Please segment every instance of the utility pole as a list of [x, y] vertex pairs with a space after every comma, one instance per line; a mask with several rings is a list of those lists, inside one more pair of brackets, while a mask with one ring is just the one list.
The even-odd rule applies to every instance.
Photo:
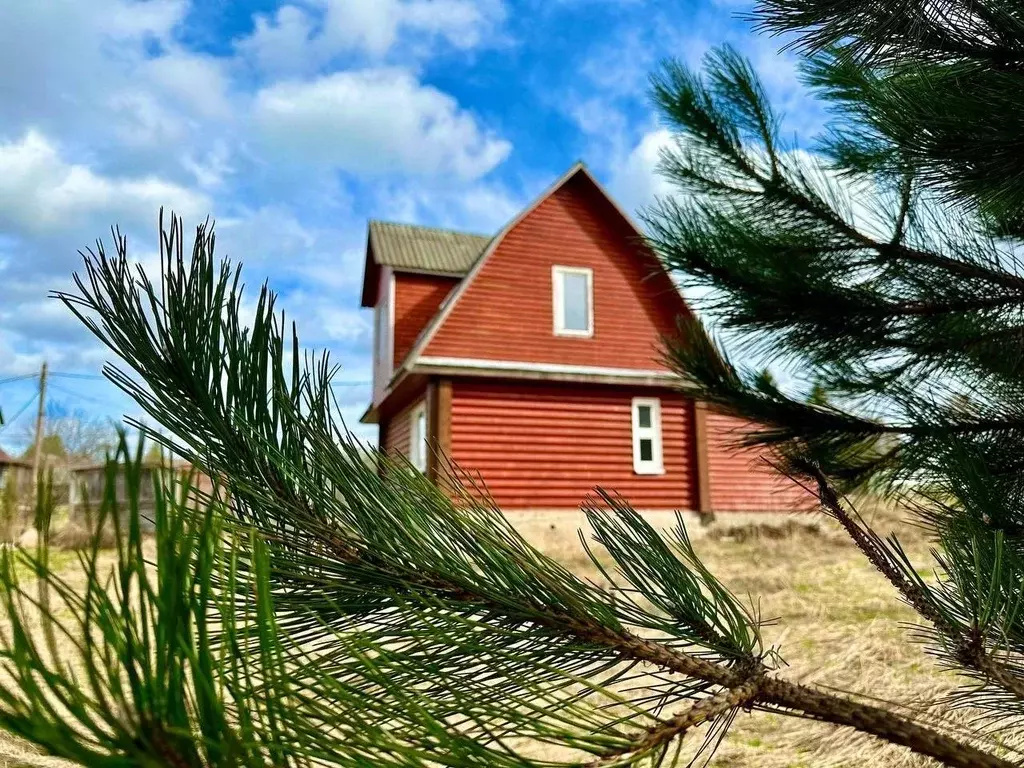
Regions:
[[38, 499], [44, 424], [47, 371], [47, 364], [45, 360], [42, 364], [39, 382], [38, 408], [35, 429], [35, 440], [33, 466], [33, 472], [35, 492], [35, 498]]

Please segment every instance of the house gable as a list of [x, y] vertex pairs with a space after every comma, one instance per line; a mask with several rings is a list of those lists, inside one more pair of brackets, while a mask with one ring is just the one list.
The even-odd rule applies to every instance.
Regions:
[[[409, 358], [408, 365], [431, 360], [513, 361], [528, 364], [551, 364], [668, 372], [661, 358], [661, 338], [674, 335], [678, 316], [689, 312], [670, 277], [640, 238], [639, 232], [581, 165], [576, 167], [499, 234], [420, 339]], [[592, 271], [593, 333], [585, 337], [555, 334], [553, 268], [560, 266]]]
[[426, 325], [436, 316], [442, 304], [459, 282], [459, 278], [427, 274], [395, 272], [394, 349], [394, 366], [396, 370], [400, 367]]

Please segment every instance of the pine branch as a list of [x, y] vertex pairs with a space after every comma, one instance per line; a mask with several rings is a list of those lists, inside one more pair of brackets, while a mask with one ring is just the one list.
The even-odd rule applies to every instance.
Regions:
[[837, 233], [848, 238], [853, 243], [876, 252], [886, 261], [906, 261], [916, 264], [938, 268], [960, 277], [982, 280], [1018, 292], [1012, 298], [1015, 303], [1024, 303], [1024, 276], [997, 269], [905, 245], [902, 240], [879, 240], [861, 231], [848, 223], [831, 208], [820, 200], [810, 197], [784, 177], [773, 178], [761, 176], [752, 166], [749, 171], [751, 179], [761, 185], [765, 198], [777, 197], [799, 210], [828, 225]]
[[[776, 449], [782, 469], [810, 478], [825, 507], [911, 606], [931, 625], [918, 636], [935, 643], [940, 659], [983, 684], [953, 699], [974, 704], [999, 728], [1019, 724], [1024, 676], [1024, 625], [1019, 587], [1024, 577], [1022, 456], [1024, 452], [1024, 355], [1020, 347], [1024, 282], [1020, 259], [1024, 169], [1020, 148], [1024, 17], [1018, 5], [1000, 0], [915, 2], [894, 6], [857, 0], [764, 0], [757, 14], [771, 31], [792, 33], [797, 50], [823, 53], [805, 66], [806, 81], [833, 106], [836, 119], [814, 156], [752, 127], [750, 115], [771, 113], [750, 71], [733, 66], [725, 54], [707, 58], [705, 79], [678, 65], [669, 65], [654, 94], [675, 139], [661, 166], [682, 193], [648, 214], [654, 250], [693, 285], [707, 290], [703, 308], [747, 349], [814, 378], [829, 396], [808, 405], [794, 386], [783, 391], [766, 377], [733, 366], [705, 334], [683, 332], [668, 354], [693, 395], [753, 424], [738, 443]], [[844, 507], [832, 487], [870, 482], [885, 479], [887, 493], [924, 487], [930, 495], [917, 513], [936, 541], [937, 583], [924, 583], [895, 538], [884, 540]]]
[[914, 177], [912, 173], [904, 173], [901, 182], [899, 192], [899, 205], [890, 245], [895, 246], [900, 244], [904, 241], [908, 220], [912, 209]]
[[807, 465], [804, 470], [816, 481], [820, 502], [827, 513], [841, 524], [858, 548], [915, 611], [933, 626], [952, 650], [952, 655], [962, 666], [979, 672], [985, 681], [1002, 689], [1024, 703], [1024, 680], [1014, 674], [987, 651], [980, 637], [974, 633], [966, 633], [938, 610], [931, 595], [918, 578], [909, 578], [908, 571], [894, 555], [884, 541], [847, 511], [835, 491], [819, 468]]
[[[800, 29], [806, 32], [794, 40], [793, 45], [812, 54], [844, 40], [848, 41], [850, 55], [861, 61], [893, 61], [909, 50], [943, 60], [955, 57], [984, 61], [998, 69], [1017, 69], [1024, 65], [1024, 37], [1019, 18], [986, 6], [986, 2], [965, 3], [960, 0], [946, 0], [936, 3], [909, 3], [902, 6], [880, 6], [865, 0], [837, 2], [817, 0], [764, 0], [750, 17], [764, 30], [778, 34]], [[985, 25], [970, 24], [971, 17], [985, 20]], [[993, 41], [1001, 35], [1007, 35], [999, 44]]]
[[992, 0], [880, 5], [867, 2], [821, 2], [817, 0], [765, 0], [755, 15], [762, 29], [791, 36], [795, 46], [806, 53], [829, 50], [837, 66], [866, 73], [873, 82], [858, 94], [852, 106], [861, 114], [861, 124], [899, 147], [904, 157], [913, 157], [925, 184], [943, 192], [947, 200], [968, 200], [1011, 228], [1023, 197], [1019, 182], [1024, 165], [1015, 143], [1022, 125], [1016, 107], [1024, 65], [1024, 20], [1015, 4]]

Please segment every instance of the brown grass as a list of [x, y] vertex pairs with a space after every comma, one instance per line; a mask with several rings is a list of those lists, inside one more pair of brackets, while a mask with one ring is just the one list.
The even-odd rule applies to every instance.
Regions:
[[[926, 709], [958, 684], [953, 676], [939, 669], [920, 646], [906, 642], [906, 624], [914, 621], [914, 614], [897, 600], [889, 587], [828, 520], [807, 518], [784, 527], [743, 526], [730, 530], [727, 521], [694, 544], [710, 568], [736, 593], [757, 600], [762, 617], [779, 619], [764, 629], [765, 642], [777, 648], [789, 666], [779, 672], [789, 680], [837, 688]], [[741, 713], [710, 765], [734, 768], [896, 768], [934, 764], [911, 753], [827, 725], [764, 713]], [[596, 578], [596, 571], [585, 557], [573, 526], [559, 526], [558, 536], [547, 536], [543, 549], [583, 576]], [[63, 765], [31, 754], [32, 750], [0, 735], [0, 767]], [[931, 567], [926, 543], [917, 532], [901, 527], [897, 515], [882, 512], [876, 521], [881, 530], [900, 526], [901, 537], [922, 568]], [[699, 745], [704, 733], [694, 732], [692, 749]]]
[[[909, 705], [933, 715], [946, 710], [938, 701], [962, 681], [939, 667], [920, 645], [907, 642], [907, 625], [915, 622], [915, 614], [895, 597], [893, 590], [829, 520], [817, 515], [779, 525], [745, 525], [731, 528], [724, 514], [708, 534], [694, 539], [695, 548], [708, 567], [739, 596], [753, 598], [763, 619], [776, 620], [763, 629], [764, 644], [776, 647], [787, 664], [779, 673], [790, 681], [819, 685]], [[901, 768], [936, 765], [933, 761], [913, 755], [908, 750], [824, 724], [769, 713], [741, 713], [710, 764], [720, 768]], [[879, 531], [896, 530], [920, 569], [928, 571], [933, 563], [921, 531], [904, 523], [901, 514], [881, 508], [871, 520]], [[560, 543], [548, 538], [546, 551], [582, 575], [597, 576], [574, 536], [565, 535]], [[691, 737], [690, 754], [699, 747], [706, 733], [695, 730]], [[956, 719], [966, 724], [968, 716], [965, 712]]]

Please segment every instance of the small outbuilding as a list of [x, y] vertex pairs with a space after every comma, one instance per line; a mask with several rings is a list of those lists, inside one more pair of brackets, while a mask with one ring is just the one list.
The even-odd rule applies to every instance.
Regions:
[[11, 456], [0, 449], [0, 495], [9, 496], [17, 500], [30, 491], [32, 479], [32, 465], [28, 462]]

